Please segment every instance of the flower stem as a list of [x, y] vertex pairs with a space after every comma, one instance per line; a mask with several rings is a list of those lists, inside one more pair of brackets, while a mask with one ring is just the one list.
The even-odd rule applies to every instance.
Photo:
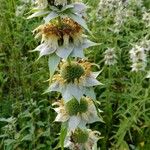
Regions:
[[71, 64], [71, 59], [72, 58], [68, 57], [67, 61], [70, 66]]

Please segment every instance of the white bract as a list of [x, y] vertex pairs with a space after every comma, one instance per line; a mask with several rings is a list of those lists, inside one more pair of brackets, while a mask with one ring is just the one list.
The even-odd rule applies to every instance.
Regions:
[[96, 131], [93, 131], [89, 129], [79, 129], [81, 128], [78, 129], [73, 132], [69, 132], [66, 137], [65, 141], [64, 146], [67, 147], [72, 150], [95, 150], [93, 149], [97, 148], [97, 142], [100, 138], [100, 134], [101, 136], [100, 132]]
[[60, 27], [59, 22], [46, 24], [40, 26], [33, 31], [35, 33], [37, 33], [35, 38], [42, 37], [41, 44], [32, 51], [39, 51], [40, 53], [39, 59], [42, 56], [47, 55], [51, 55], [49, 54], [55, 53], [60, 57], [66, 59], [70, 56], [73, 57], [85, 58], [84, 57], [84, 55], [83, 50], [92, 46], [99, 45], [87, 39], [85, 35], [83, 35], [83, 33], [82, 29], [79, 24], [68, 18], [62, 20], [62, 24]]
[[[61, 70], [59, 74], [55, 75], [54, 76], [53, 81], [50, 85], [46, 92], [57, 91], [61, 93], [63, 98], [66, 102], [73, 98], [76, 98], [79, 102], [81, 98], [84, 95], [88, 96], [94, 99], [95, 99], [95, 94], [93, 88], [93, 86], [101, 85], [103, 83], [101, 83], [96, 79], [100, 72], [91, 72], [91, 66], [94, 65], [88, 62], [81, 62], [77, 63], [71, 62], [71, 65], [67, 63], [64, 62], [63, 65], [60, 66]], [[83, 68], [83, 72], [80, 72], [83, 74], [79, 74], [79, 70], [80, 71], [82, 71], [82, 69], [80, 70], [77, 69], [75, 72], [76, 67], [67, 71], [66, 72], [66, 68], [72, 68], [72, 67], [74, 64], [82, 68]], [[64, 73], [61, 72], [65, 72], [65, 76]], [[76, 77], [77, 75], [77, 79]]]
[[101, 121], [97, 114], [97, 111], [93, 102], [90, 98], [84, 97], [82, 99], [81, 97], [80, 103], [75, 99], [73, 99], [66, 103], [62, 100], [58, 102], [53, 103], [53, 106], [57, 105], [59, 107], [54, 108], [54, 109], [57, 113], [57, 115], [55, 121], [62, 122], [68, 122], [68, 128], [69, 132], [70, 130], [74, 131], [77, 127], [86, 127], [84, 126], [88, 123], [91, 123], [99, 121]]

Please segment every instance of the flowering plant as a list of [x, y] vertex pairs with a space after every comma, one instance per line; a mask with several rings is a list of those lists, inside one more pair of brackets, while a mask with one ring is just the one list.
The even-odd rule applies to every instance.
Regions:
[[[96, 79], [100, 72], [92, 72], [91, 67], [96, 64], [88, 62], [85, 58], [83, 50], [92, 46], [99, 45], [91, 41], [82, 33], [85, 28], [88, 32], [89, 31], [84, 18], [85, 17], [86, 5], [82, 3], [73, 3], [69, 0], [62, 0], [64, 1], [54, 0], [50, 1], [46, 0], [39, 0], [35, 2], [36, 7], [33, 8], [34, 13], [27, 18], [30, 19], [34, 17], [44, 16], [45, 23], [36, 28], [36, 29], [32, 32], [36, 34], [35, 38], [41, 37], [41, 44], [32, 51], [40, 51], [40, 57], [45, 55], [49, 55], [50, 83], [49, 87], [45, 93], [56, 91], [62, 93], [62, 100], [57, 102], [53, 103], [53, 106], [59, 106], [53, 109], [58, 113], [55, 119], [55, 121], [66, 123], [65, 130], [67, 131], [62, 143], [65, 143], [64, 146], [72, 149], [76, 149], [76, 145], [80, 150], [84, 149], [88, 150], [93, 148], [100, 137], [99, 138], [100, 133], [96, 131], [92, 131], [86, 128], [86, 124], [92, 123], [98, 121], [103, 121], [98, 115], [98, 111], [96, 108], [94, 101], [96, 102], [96, 98], [93, 87], [102, 84]], [[63, 149], [63, 144], [61, 144], [62, 149]]]

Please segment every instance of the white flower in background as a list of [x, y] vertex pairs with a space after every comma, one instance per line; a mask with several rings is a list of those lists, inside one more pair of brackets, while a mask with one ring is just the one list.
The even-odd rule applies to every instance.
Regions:
[[146, 67], [147, 63], [146, 55], [145, 50], [144, 48], [137, 45], [136, 45], [130, 50], [129, 54], [130, 52], [130, 57], [132, 64], [131, 66], [132, 70], [132, 71], [136, 71], [136, 72], [140, 71], [144, 71]]
[[148, 38], [146, 37], [143, 39], [142, 40], [139, 45], [144, 48], [145, 51], [150, 51], [150, 40], [146, 39]]
[[104, 58], [106, 66], [107, 65], [113, 65], [117, 63], [116, 59], [117, 57], [115, 53], [115, 52], [114, 48], [109, 48], [103, 53], [105, 54]]
[[126, 22], [128, 18], [132, 17], [134, 13], [134, 11], [133, 10], [129, 10], [126, 8], [122, 6], [121, 6], [116, 10], [114, 20], [114, 24], [111, 30], [115, 33], [118, 33]]
[[127, 1], [119, 0], [102, 0], [99, 2], [98, 9], [98, 14], [102, 16], [107, 16], [108, 15], [113, 16], [116, 12], [116, 10], [120, 9], [122, 6], [123, 8], [127, 5]]
[[55, 2], [54, 2], [56, 6], [58, 5], [62, 5], [63, 6], [67, 5], [67, 0], [55, 0]]
[[101, 136], [100, 132], [96, 131], [93, 131], [89, 129], [84, 129], [78, 128], [73, 132], [69, 132], [66, 137], [64, 145], [64, 147], [66, 147], [72, 150], [94, 150], [96, 146], [97, 149], [97, 142], [100, 138], [100, 134]]
[[145, 11], [143, 15], [143, 18], [142, 18], [146, 25], [146, 27], [150, 27], [150, 13]]
[[35, 8], [34, 6], [32, 10], [34, 13], [28, 17], [26, 18], [29, 19], [36, 17], [43, 16], [44, 16], [48, 14], [49, 12], [47, 9], [48, 5], [48, 1], [46, 0], [37, 0], [33, 3], [35, 3]]
[[68, 122], [68, 128], [69, 132], [70, 130], [74, 131], [77, 127], [86, 127], [84, 126], [88, 123], [91, 123], [99, 121], [103, 121], [98, 117], [97, 112], [97, 111], [93, 102], [92, 99], [86, 97], [82, 97], [84, 98], [81, 98], [80, 103], [74, 98], [69, 101], [66, 103], [62, 100], [53, 104], [54, 107], [55, 105], [59, 106], [53, 109], [57, 112], [57, 115], [55, 121], [62, 122]]
[[131, 65], [132, 71], [138, 72], [139, 71], [144, 71], [146, 67], [146, 63], [144, 62], [136, 62]]
[[144, 48], [137, 45], [135, 45], [130, 51], [130, 56], [131, 60], [133, 63], [139, 61], [139, 60], [144, 61], [146, 61], [146, 57], [145, 50]]
[[135, 7], [135, 6], [139, 8], [143, 8], [143, 0], [127, 0], [129, 5]]
[[77, 23], [72, 20], [67, 18], [62, 20], [62, 25], [60, 26], [59, 22], [55, 23], [52, 23], [41, 25], [33, 31], [37, 33], [36, 38], [41, 36], [42, 37], [41, 44], [36, 48], [32, 51], [39, 51], [40, 53], [40, 54], [39, 58], [44, 55], [49, 55], [53, 53], [55, 53], [60, 57], [66, 59], [69, 57], [67, 56], [84, 58], [83, 48], [84, 49], [85, 49], [89, 47], [97, 45], [97, 43], [92, 42], [86, 38], [83, 34], [83, 32], [81, 26]]
[[26, 5], [25, 4], [17, 6], [15, 14], [17, 16], [22, 16], [24, 14], [26, 7]]
[[38, 9], [43, 9], [47, 8], [48, 4], [48, 0], [36, 0], [35, 3], [37, 7], [35, 8]]
[[99, 74], [100, 74], [100, 70], [99, 72], [92, 72], [91, 70], [91, 66], [93, 65], [95, 65], [85, 61], [81, 61], [79, 62], [73, 62], [67, 63], [69, 62], [63, 62], [60, 66], [60, 71], [58, 74], [54, 75], [53, 80], [48, 89], [46, 92], [57, 91], [61, 93], [64, 100], [66, 102], [73, 98], [76, 98], [79, 102], [81, 98], [84, 95], [88, 96], [96, 100], [94, 91], [92, 86], [96, 86], [102, 84], [97, 80], [96, 79]]
[[86, 23], [85, 19], [82, 17], [86, 17], [86, 11], [87, 7], [84, 3], [80, 3], [78, 2], [67, 5], [64, 6], [59, 8], [60, 7], [55, 6], [55, 4], [59, 4], [63, 2], [65, 4], [66, 1], [59, 1], [57, 0], [54, 4], [50, 2], [48, 4], [47, 0], [37, 0], [36, 3], [37, 7], [33, 8], [33, 10], [31, 11], [35, 12], [26, 19], [28, 19], [35, 18], [33, 17], [38, 17], [42, 16], [46, 24], [47, 23], [48, 23], [53, 19], [60, 17], [62, 19], [68, 17], [72, 19], [79, 24], [88, 31], [90, 31], [89, 30]]

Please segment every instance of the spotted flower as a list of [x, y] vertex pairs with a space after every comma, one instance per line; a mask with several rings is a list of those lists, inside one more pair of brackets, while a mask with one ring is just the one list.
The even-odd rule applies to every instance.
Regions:
[[95, 96], [94, 91], [92, 87], [95, 86], [102, 84], [97, 80], [96, 79], [100, 72], [92, 72], [91, 70], [91, 66], [94, 65], [86, 61], [81, 61], [79, 62], [62, 62], [62, 64], [60, 66], [60, 71], [55, 75], [54, 76], [53, 80], [48, 89], [46, 92], [57, 91], [62, 93], [62, 96], [63, 98], [66, 102], [73, 98], [76, 98], [79, 102], [81, 98], [84, 95], [88, 96], [94, 99], [95, 99]]
[[97, 44], [86, 39], [86, 38], [83, 34], [81, 26], [77, 23], [72, 20], [67, 18], [62, 20], [62, 22], [61, 26], [59, 22], [46, 24], [40, 26], [33, 31], [35, 33], [37, 33], [36, 38], [41, 36], [42, 37], [41, 44], [32, 51], [39, 51], [40, 53], [40, 57], [44, 55], [51, 55], [49, 54], [55, 53], [60, 57], [65, 59], [69, 56], [73, 57], [77, 57], [84, 58], [83, 49], [87, 48], [91, 46], [97, 45]]
[[73, 132], [69, 132], [66, 137], [64, 146], [67, 147], [72, 150], [94, 150], [95, 147], [97, 147], [97, 142], [100, 138], [100, 134], [101, 136], [100, 132], [96, 131], [93, 131], [89, 129], [84, 129], [78, 128]]
[[55, 105], [59, 106], [53, 109], [57, 112], [57, 116], [55, 120], [56, 121], [60, 122], [64, 122], [68, 121], [69, 130], [75, 130], [77, 127], [82, 126], [80, 127], [85, 127], [86, 123], [92, 123], [98, 121], [100, 121], [100, 119], [97, 114], [97, 111], [93, 102], [92, 99], [86, 97], [82, 97], [84, 98], [81, 98], [80, 103], [74, 98], [69, 101], [66, 103], [62, 100], [53, 104], [55, 107]]

